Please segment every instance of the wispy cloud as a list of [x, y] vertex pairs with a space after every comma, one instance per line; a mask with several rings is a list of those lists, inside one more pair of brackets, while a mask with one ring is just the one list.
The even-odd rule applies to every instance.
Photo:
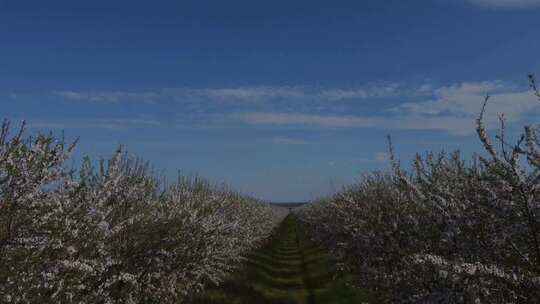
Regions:
[[302, 139], [288, 138], [280, 137], [278, 138], [273, 138], [271, 141], [272, 143], [282, 145], [304, 145], [309, 144], [311, 143], [307, 141]]
[[141, 127], [156, 127], [161, 125], [160, 121], [147, 119], [95, 119], [93, 120], [87, 119], [85, 120], [71, 120], [57, 121], [29, 120], [28, 127], [36, 129], [49, 129], [53, 130], [58, 129], [64, 130], [71, 129], [97, 129], [116, 130], [120, 130]]
[[376, 98], [394, 96], [398, 95], [398, 90], [400, 85], [396, 83], [389, 83], [391, 84], [379, 85], [374, 85], [366, 86], [361, 88], [349, 89], [334, 89], [322, 90], [319, 95], [319, 97], [325, 100], [334, 101], [348, 99], [357, 99]]
[[275, 98], [302, 98], [305, 96], [305, 92], [298, 88], [262, 86], [264, 87], [247, 87], [231, 88], [209, 89], [189, 90], [188, 92], [192, 94], [205, 96], [211, 99], [232, 100], [230, 99], [245, 101], [257, 101]]
[[258, 102], [271, 100], [279, 98], [297, 99], [305, 97], [306, 93], [302, 89], [289, 87], [258, 86], [260, 87], [240, 87], [218, 88], [204, 88], [200, 89], [186, 88], [165, 88], [152, 91], [137, 92], [123, 91], [74, 91], [66, 90], [53, 92], [53, 94], [64, 99], [72, 101], [101, 103], [106, 104], [125, 102], [158, 103], [158, 101], [169, 100], [183, 101], [192, 100], [251, 102]]
[[381, 85], [368, 85], [355, 88], [315, 88], [296, 86], [255, 86], [212, 88], [192, 88], [180, 87], [164, 88], [153, 91], [138, 92], [124, 91], [76, 91], [70, 90], [54, 91], [53, 94], [64, 99], [72, 101], [101, 103], [106, 104], [124, 102], [137, 102], [154, 103], [164, 100], [186, 101], [190, 100], [207, 101], [252, 103], [269, 102], [281, 99], [285, 100], [334, 101], [346, 99], [355, 99], [378, 98], [397, 95], [400, 85], [396, 83], [390, 83]]
[[540, 7], [540, 0], [466, 0], [473, 4], [488, 8], [503, 9], [519, 9], [536, 7]]
[[263, 101], [280, 98], [287, 99], [324, 100], [329, 101], [334, 101], [348, 99], [356, 99], [377, 98], [395, 96], [399, 94], [399, 89], [401, 85], [397, 83], [387, 83], [383, 84], [370, 84], [357, 87], [347, 88], [319, 88], [296, 86], [266, 86], [250, 87], [193, 89], [188, 90], [184, 89], [176, 90], [177, 93], [187, 93], [192, 96], [194, 95], [203, 96], [215, 100]]
[[291, 126], [313, 128], [329, 129], [348, 128], [367, 128], [390, 129], [427, 130], [433, 130], [446, 131], [454, 135], [468, 135], [474, 132], [474, 119], [455, 117], [425, 117], [417, 115], [409, 115], [392, 117], [382, 116], [365, 117], [355, 116], [330, 116], [296, 113], [271, 113], [255, 112], [255, 113], [232, 114], [232, 118], [248, 124], [257, 125]]
[[425, 122], [435, 121], [444, 126], [448, 127], [449, 131], [455, 131], [459, 133], [464, 133], [466, 129], [473, 130], [474, 126], [470, 123], [462, 124], [463, 119], [473, 122], [477, 116], [484, 98], [487, 94], [492, 95], [489, 104], [486, 110], [485, 118], [488, 125], [493, 126], [497, 124], [498, 120], [498, 115], [503, 113], [508, 122], [512, 122], [519, 121], [524, 114], [540, 106], [538, 100], [533, 96], [529, 90], [522, 90], [516, 89], [514, 85], [500, 81], [492, 81], [490, 82], [474, 82], [457, 84], [449, 86], [444, 86], [433, 90], [433, 99], [426, 101], [414, 102], [406, 103], [394, 109], [396, 112], [403, 113], [414, 116], [425, 117]]
[[[488, 92], [492, 97], [485, 116], [487, 126], [491, 128], [498, 126], [498, 114], [504, 113], [508, 123], [521, 121], [525, 114], [540, 107], [540, 103], [528, 90], [518, 87], [511, 83], [496, 80], [479, 82], [465, 82], [439, 86], [430, 83], [414, 86], [407, 86], [394, 83], [371, 85], [351, 89], [302, 87], [298, 86], [282, 87], [261, 86], [255, 87], [189, 89], [188, 88], [164, 89], [153, 92], [127, 92], [117, 91], [92, 93], [88, 92], [65, 91], [55, 92], [56, 95], [72, 101], [87, 101], [106, 104], [133, 101], [156, 103], [163, 101], [184, 103], [185, 107], [181, 119], [185, 124], [224, 125], [234, 121], [252, 125], [257, 125], [311, 128], [367, 128], [444, 131], [456, 135], [466, 135], [473, 134], [475, 129], [475, 120], [485, 96]], [[367, 108], [370, 114], [358, 115], [358, 110], [353, 103], [338, 103], [332, 102], [349, 99], [364, 99], [362, 106]], [[103, 128], [123, 128], [127, 123], [111, 122], [101, 122]], [[387, 107], [376, 104], [377, 98], [392, 97], [392, 105]], [[410, 101], [398, 103], [398, 99]]]
[[155, 92], [135, 92], [113, 91], [90, 92], [78, 91], [55, 91], [54, 94], [67, 100], [83, 102], [90, 102], [107, 104], [123, 102], [132, 102], [153, 103], [157, 102], [161, 95]]
[[235, 114], [233, 117], [249, 124], [283, 125], [304, 125], [329, 128], [364, 127], [374, 126], [376, 123], [376, 119], [367, 117], [341, 116], [326, 116], [309, 114], [293, 113], [276, 113], [254, 112], [253, 113]]
[[361, 116], [341, 115], [328, 115], [301, 113], [257, 112], [238, 114], [233, 117], [249, 124], [268, 125], [285, 125], [324, 128], [370, 128], [416, 130], [432, 130], [445, 131], [454, 135], [469, 135], [474, 133], [476, 119], [486, 94], [491, 94], [491, 98], [485, 114], [486, 125], [490, 128], [498, 127], [498, 116], [503, 113], [508, 123], [520, 121], [525, 114], [540, 107], [540, 102], [533, 96], [529, 90], [519, 89], [513, 84], [500, 81], [486, 81], [484, 82], [467, 82], [440, 87], [422, 86], [422, 94], [429, 94], [430, 98], [414, 102], [408, 102], [390, 109], [382, 109], [380, 115]]

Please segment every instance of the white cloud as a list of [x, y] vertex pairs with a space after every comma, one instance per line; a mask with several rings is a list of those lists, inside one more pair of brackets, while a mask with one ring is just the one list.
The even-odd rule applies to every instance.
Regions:
[[319, 101], [335, 101], [347, 99], [356, 99], [379, 98], [394, 96], [399, 94], [400, 84], [394, 83], [379, 85], [368, 85], [357, 88], [347, 88], [349, 89], [338, 88], [316, 89], [307, 87], [293, 86], [257, 86], [235, 87], [211, 88], [199, 88], [201, 89], [180, 87], [164, 88], [153, 91], [142, 92], [130, 91], [74, 91], [70, 90], [54, 91], [53, 94], [67, 100], [85, 102], [90, 102], [106, 104], [125, 102], [136, 102], [155, 103], [161, 100], [168, 99], [176, 100], [180, 102], [185, 101], [201, 100], [223, 102], [257, 103], [281, 99]]
[[329, 116], [295, 113], [273, 113], [256, 112], [252, 113], [236, 114], [231, 118], [253, 125], [297, 126], [327, 129], [346, 128], [368, 128], [391, 129], [428, 130], [439, 130], [446, 131], [455, 135], [467, 135], [474, 132], [474, 119], [455, 117], [425, 117], [407, 114], [403, 116], [389, 117], [384, 117], [380, 116], [374, 117], [344, 116]]
[[335, 101], [346, 99], [357, 99], [376, 98], [394, 96], [398, 94], [398, 89], [401, 85], [394, 83], [389, 84], [377, 86], [369, 86], [364, 88], [350, 89], [334, 89], [324, 90], [319, 93], [319, 97], [324, 100]]
[[418, 86], [417, 91], [419, 94], [425, 94], [423, 93], [431, 92], [433, 89], [433, 85], [429, 83], [424, 83], [426, 84], [422, 84], [419, 88]]
[[433, 90], [433, 99], [426, 101], [406, 103], [393, 110], [399, 113], [403, 113], [412, 117], [417, 117], [417, 120], [410, 120], [404, 127], [420, 127], [420, 123], [428, 127], [439, 127], [447, 130], [452, 133], [461, 134], [474, 132], [474, 120], [478, 115], [485, 97], [488, 93], [491, 97], [485, 115], [486, 124], [490, 127], [496, 126], [498, 122], [498, 115], [503, 113], [508, 122], [518, 122], [524, 114], [540, 106], [538, 101], [529, 90], [516, 90], [513, 85], [499, 81], [490, 82], [473, 82], [441, 87]]
[[107, 104], [123, 102], [132, 102], [155, 103], [160, 100], [168, 98], [172, 98], [178, 101], [183, 101], [195, 98], [202, 98], [215, 101], [229, 101], [256, 102], [278, 98], [302, 98], [306, 95], [303, 90], [296, 88], [262, 86], [260, 87], [215, 88], [194, 89], [186, 88], [165, 88], [150, 92], [109, 91], [55, 91], [54, 94], [68, 100], [86, 102], [91, 102]]
[[470, 135], [475, 132], [475, 119], [473, 118], [454, 117], [450, 116], [444, 117], [427, 117], [405, 114], [404, 116], [393, 119], [387, 119], [382, 126], [391, 129], [420, 130], [445, 131], [453, 135], [461, 136]]
[[155, 103], [160, 98], [160, 94], [153, 92], [135, 92], [113, 91], [90, 92], [78, 91], [57, 91], [53, 93], [67, 100], [85, 102], [91, 102], [107, 104], [123, 102], [132, 102]]
[[70, 91], [57, 91], [53, 93], [56, 95], [65, 98], [65, 99], [74, 100], [80, 101], [89, 99], [89, 93]]
[[432, 89], [432, 93], [435, 99], [427, 101], [406, 103], [395, 109], [400, 112], [405, 111], [416, 114], [440, 114], [446, 112], [454, 114], [477, 114], [485, 96], [494, 91], [504, 89], [504, 84], [498, 80], [493, 82], [464, 83]]
[[303, 90], [295, 88], [281, 87], [271, 87], [268, 86], [264, 87], [250, 87], [210, 89], [190, 90], [189, 92], [192, 94], [205, 96], [211, 99], [226, 99], [228, 100], [232, 99], [244, 101], [258, 101], [273, 98], [302, 98], [305, 94]]
[[469, 2], [480, 6], [492, 8], [507, 9], [517, 9], [537, 7], [540, 6], [540, 0], [466, 0]]
[[276, 113], [254, 112], [253, 113], [237, 114], [232, 117], [247, 123], [252, 124], [281, 125], [303, 125], [328, 128], [366, 127], [368, 127], [376, 125], [376, 119], [367, 117], [343, 116], [327, 116], [296, 113]]
[[496, 128], [499, 123], [499, 115], [503, 113], [508, 123], [517, 122], [528, 112], [540, 108], [540, 102], [533, 96], [529, 90], [517, 90], [510, 84], [498, 81], [478, 82], [464, 83], [436, 88], [432, 90], [433, 99], [427, 101], [409, 102], [391, 110], [392, 115], [380, 116], [347, 116], [292, 113], [256, 112], [233, 115], [233, 118], [249, 124], [262, 125], [303, 126], [321, 128], [366, 128], [445, 131], [454, 135], [472, 135], [475, 131], [475, 122], [486, 94], [491, 93], [491, 98], [485, 113], [484, 119], [488, 128]]
[[309, 142], [301, 139], [285, 138], [273, 138], [272, 141], [272, 143], [276, 144], [291, 145], [304, 145], [309, 144]]
[[[485, 95], [489, 93], [492, 97], [486, 111], [485, 120], [488, 128], [498, 127], [498, 114], [504, 113], [508, 123], [519, 122], [526, 113], [540, 108], [540, 102], [527, 90], [518, 88], [513, 84], [497, 80], [480, 82], [466, 82], [438, 87], [430, 83], [416, 87], [404, 87], [398, 84], [390, 84], [375, 86], [366, 86], [354, 89], [317, 89], [302, 87], [272, 87], [268, 86], [209, 89], [191, 89], [183, 88], [158, 90], [154, 92], [124, 92], [120, 91], [96, 92], [59, 91], [54, 93], [69, 100], [80, 101], [88, 101], [105, 104], [131, 101], [154, 102], [164, 100], [193, 103], [190, 107], [185, 106], [187, 123], [199, 122], [224, 124], [232, 120], [254, 125], [266, 125], [317, 128], [366, 128], [443, 131], [456, 135], [469, 135], [475, 132], [475, 119], [479, 112]], [[372, 108], [376, 114], [355, 116], [348, 114], [353, 107], [349, 104], [337, 104], [326, 102], [344, 99], [386, 97], [391, 96], [414, 100], [389, 109], [382, 108], [373, 104]], [[239, 102], [243, 108], [236, 114], [230, 114], [230, 107], [216, 106], [220, 101]], [[102, 127], [124, 127], [126, 123], [113, 122], [103, 123]], [[293, 101], [286, 106], [275, 98]], [[283, 139], [276, 139], [274, 143], [288, 143]]]
[[161, 124], [159, 121], [147, 119], [97, 119], [95, 120], [79, 120], [75, 121], [71, 120], [50, 122], [52, 121], [30, 121], [28, 124], [29, 127], [35, 129], [59, 129], [63, 130], [72, 129], [96, 129], [119, 130], [137, 127], [145, 127], [160, 126]]

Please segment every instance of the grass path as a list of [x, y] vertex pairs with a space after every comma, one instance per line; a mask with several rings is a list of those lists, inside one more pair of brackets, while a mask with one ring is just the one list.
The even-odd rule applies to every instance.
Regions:
[[250, 254], [244, 266], [219, 287], [211, 288], [205, 293], [193, 301], [197, 304], [224, 304], [235, 303], [239, 304], [302, 303], [310, 304], [319, 303], [377, 303], [374, 299], [367, 294], [347, 286], [346, 282], [352, 277], [343, 277], [335, 279], [335, 266], [329, 254], [321, 247], [307, 239], [293, 217], [289, 216], [284, 221], [266, 246]]

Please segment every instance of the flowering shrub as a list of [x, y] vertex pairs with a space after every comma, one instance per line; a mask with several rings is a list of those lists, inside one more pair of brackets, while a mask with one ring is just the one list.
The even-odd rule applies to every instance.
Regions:
[[[535, 128], [527, 126], [517, 143], [510, 145], [505, 138], [504, 119], [501, 118], [500, 134], [496, 137], [502, 148], [497, 151], [482, 122], [483, 110], [477, 121], [477, 134], [486, 151], [485, 156], [477, 156], [470, 162], [464, 161], [458, 152], [417, 155], [412, 171], [402, 170], [394, 155], [390, 144], [394, 172], [367, 174], [360, 183], [328, 199], [301, 208], [295, 213], [313, 237], [330, 247], [345, 268], [360, 275], [358, 285], [378, 291], [391, 303], [536, 303], [540, 297], [540, 147]], [[539, 96], [534, 79], [530, 78], [535, 95]]]
[[101, 161], [97, 171], [86, 158], [80, 170], [66, 171], [64, 165], [75, 146], [45, 135], [24, 139], [24, 124], [18, 134], [10, 137], [8, 123], [4, 123], [0, 137], [0, 302], [21, 303], [183, 303], [210, 282], [218, 283], [238, 264], [244, 254], [269, 236], [275, 226], [284, 218], [286, 211], [239, 195], [222, 187], [216, 187], [200, 179], [179, 178], [175, 184], [166, 187], [152, 175], [147, 164], [129, 157], [119, 149], [109, 161]]

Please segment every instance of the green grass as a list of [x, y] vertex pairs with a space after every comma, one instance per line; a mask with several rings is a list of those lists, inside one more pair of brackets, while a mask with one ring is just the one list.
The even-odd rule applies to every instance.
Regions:
[[336, 278], [335, 264], [328, 252], [318, 245], [308, 240], [294, 218], [290, 215], [283, 222], [266, 246], [248, 255], [246, 263], [228, 280], [219, 286], [211, 287], [192, 301], [196, 304], [274, 304], [280, 303], [287, 304], [340, 303], [344, 304], [377, 303], [376, 297], [369, 293], [349, 286], [345, 283], [354, 279], [351, 275]]

